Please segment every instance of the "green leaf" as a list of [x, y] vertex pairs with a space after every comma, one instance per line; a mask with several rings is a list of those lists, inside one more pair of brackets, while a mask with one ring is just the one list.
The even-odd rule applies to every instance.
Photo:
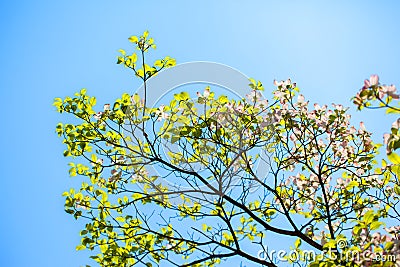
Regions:
[[80, 233], [81, 236], [85, 235], [89, 232], [86, 230], [82, 230]]
[[400, 195], [400, 186], [396, 185], [394, 187], [394, 192], [398, 195]]
[[388, 155], [388, 159], [394, 164], [400, 164], [400, 156], [396, 153], [393, 152]]
[[162, 67], [163, 65], [162, 61], [160, 60], [156, 60], [154, 64], [154, 66], [158, 67]]
[[367, 224], [371, 224], [373, 222], [374, 218], [374, 211], [370, 210], [364, 215], [363, 221]]
[[115, 218], [117, 219], [116, 220], [120, 222], [125, 222], [125, 218], [120, 216]]
[[371, 223], [370, 228], [371, 230], [375, 230], [380, 228], [383, 223], [381, 222], [375, 221]]
[[119, 56], [117, 59], [117, 64], [125, 63], [123, 62], [125, 61], [123, 57]]
[[355, 187], [359, 185], [360, 184], [356, 181], [353, 181], [349, 182], [349, 183], [346, 187], [347, 190], [350, 190]]
[[252, 88], [256, 86], [256, 82], [255, 79], [251, 78], [249, 78], [250, 84], [248, 85], [253, 86]]
[[136, 53], [134, 53], [131, 55], [127, 57], [131, 60], [132, 63], [135, 63], [137, 61], [137, 57]]
[[221, 104], [225, 104], [229, 101], [227, 97], [228, 96], [222, 95], [218, 98], [218, 102]]
[[133, 43], [137, 43], [138, 41], [138, 37], [136, 36], [132, 36], [128, 38], [129, 41]]
[[355, 226], [353, 229], [354, 234], [359, 235], [360, 231], [361, 233], [362, 227], [360, 226]]
[[173, 144], [179, 140], [181, 138], [179, 136], [175, 136], [175, 135], [171, 137], [171, 143]]
[[186, 92], [182, 92], [178, 94], [176, 94], [175, 93], [174, 98], [179, 101], [182, 100], [186, 100], [190, 98], [190, 95]]
[[384, 247], [385, 252], [386, 251], [389, 251], [394, 247], [394, 243], [392, 242], [387, 242]]
[[77, 251], [86, 249], [87, 248], [83, 245], [78, 245], [76, 248]]
[[296, 249], [300, 247], [301, 243], [301, 239], [299, 237], [295, 242], [294, 244]]
[[144, 78], [144, 70], [143, 69], [139, 69], [138, 71], [137, 69], [136, 76], [137, 76], [141, 78]]
[[390, 107], [386, 109], [386, 114], [396, 114], [400, 113], [400, 111], [397, 109], [395, 109]]

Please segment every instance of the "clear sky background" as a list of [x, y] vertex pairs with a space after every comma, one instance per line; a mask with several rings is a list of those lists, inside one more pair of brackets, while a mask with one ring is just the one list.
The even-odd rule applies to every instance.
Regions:
[[140, 85], [127, 70], [115, 64], [118, 48], [129, 48], [128, 37], [148, 29], [158, 45], [155, 55], [176, 57], [178, 63], [201, 60], [218, 62], [232, 66], [247, 75], [263, 81], [268, 91], [273, 89], [272, 80], [290, 78], [297, 82], [303, 93], [313, 103], [341, 103], [351, 107], [354, 122], [365, 121], [367, 128], [374, 132], [376, 141], [382, 141], [382, 133], [389, 129], [394, 117], [382, 118], [382, 112], [357, 113], [350, 100], [370, 74], [377, 73], [383, 82], [400, 85], [400, 22], [398, 1], [195, 1], [188, 3], [181, 1], [82, 1], [38, 1], [0, 1], [0, 86], [2, 127], [0, 131], [1, 148], [0, 241], [0, 266], [14, 267], [81, 266], [91, 262], [85, 252], [75, 252], [75, 246], [80, 242], [79, 231], [82, 225], [64, 212], [62, 192], [79, 183], [68, 177], [68, 160], [61, 155], [64, 148], [54, 132], [56, 123], [64, 119], [52, 106], [54, 97], [65, 97], [86, 86], [89, 94], [97, 96], [99, 104], [110, 102], [125, 92], [134, 92]]

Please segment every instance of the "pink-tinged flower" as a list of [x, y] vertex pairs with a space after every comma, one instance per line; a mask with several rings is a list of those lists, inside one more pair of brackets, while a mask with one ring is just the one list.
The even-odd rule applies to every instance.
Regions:
[[112, 176], [109, 178], [109, 182], [113, 182], [119, 180], [121, 176], [122, 173], [117, 171], [117, 170], [114, 169], [112, 170], [111, 171]]
[[321, 119], [316, 119], [316, 124], [318, 127], [325, 128], [327, 126], [327, 122], [328, 122], [327, 116], [322, 116]]
[[377, 75], [371, 75], [369, 80], [367, 79], [364, 80], [364, 85], [361, 90], [361, 91], [367, 89], [368, 89], [374, 86], [377, 86], [379, 82], [379, 76]]
[[297, 102], [300, 103], [304, 103], [305, 102], [305, 98], [304, 95], [300, 94], [298, 97]]
[[316, 116], [315, 111], [313, 111], [309, 113], [308, 112], [307, 117], [308, 119], [312, 120], [316, 119]]
[[278, 87], [282, 87], [285, 88], [289, 85], [292, 85], [292, 83], [290, 79], [285, 80], [287, 81], [282, 81], [278, 82], [277, 80], [274, 80], [273, 84]]
[[400, 229], [399, 230], [399, 226], [393, 226], [389, 228], [384, 227], [385, 231], [391, 234], [396, 234], [398, 233]]
[[383, 136], [384, 141], [383, 139], [383, 141], [386, 146], [386, 152], [388, 156], [391, 152], [392, 152], [388, 145], [388, 144], [390, 140], [391, 134], [385, 133]]
[[274, 80], [273, 84], [278, 87], [284, 87], [282, 86], [286, 85], [284, 81], [283, 80], [278, 82], [277, 80]]
[[268, 107], [268, 100], [265, 99], [260, 101], [259, 102], [258, 104], [257, 107], [264, 108]]
[[371, 85], [369, 80], [367, 79], [364, 80], [364, 85], [362, 89], [368, 89]]
[[270, 123], [269, 119], [265, 119], [259, 124], [260, 128], [261, 128], [263, 129], [271, 125], [271, 121]]
[[203, 97], [208, 98], [208, 97], [210, 94], [210, 87], [206, 87], [203, 94]]
[[332, 104], [336, 110], [341, 111], [343, 110], [343, 105], [339, 104], [338, 105], [334, 104]]
[[234, 108], [234, 104], [233, 104], [230, 102], [229, 102], [224, 105], [230, 110], [232, 110]]
[[385, 87], [382, 86], [378, 87], [378, 99], [383, 99], [386, 93], [384, 92], [384, 88]]
[[304, 189], [304, 187], [306, 187], [307, 182], [304, 181], [299, 179], [295, 179], [294, 182], [295, 185], [300, 189]]
[[101, 117], [103, 113], [104, 112], [99, 112], [93, 115], [93, 117], [97, 120], [99, 120]]
[[275, 91], [274, 94], [275, 97], [279, 99], [283, 97], [284, 95], [284, 93], [280, 91]]
[[373, 86], [378, 85], [379, 81], [379, 76], [377, 75], [371, 75], [370, 78], [370, 86]]
[[314, 210], [315, 206], [315, 201], [311, 199], [308, 199], [306, 202], [306, 204], [310, 205], [309, 206], [309, 210], [312, 210], [310, 211]]
[[396, 89], [395, 85], [392, 85], [388, 86], [384, 85], [379, 88], [383, 93], [389, 95], [387, 96], [391, 96], [394, 99], [399, 99], [400, 97], [400, 95], [398, 94], [396, 94]]
[[246, 98], [250, 101], [256, 102], [257, 100], [261, 98], [261, 93], [255, 90], [253, 90], [248, 94], [247, 93]]
[[125, 162], [124, 156], [121, 155], [121, 157], [120, 155], [116, 161], [116, 163], [121, 164]]
[[392, 128], [399, 129], [400, 127], [400, 118], [397, 119], [397, 120], [392, 123]]
[[328, 106], [324, 105], [321, 107], [319, 104], [315, 103], [314, 105], [314, 109], [317, 111], [325, 111], [327, 107]]
[[238, 104], [235, 110], [239, 112], [243, 112], [244, 108], [243, 104], [240, 103], [239, 106]]
[[160, 109], [156, 111], [157, 116], [158, 114], [158, 119], [156, 120], [160, 121], [164, 119], [167, 119], [169, 116], [170, 115], [164, 112], [165, 107], [166, 106], [162, 105], [158, 108]]
[[131, 176], [134, 180], [135, 180], [140, 182], [145, 180], [145, 179], [148, 175], [148, 171], [143, 168], [142, 168], [138, 170]]
[[277, 110], [273, 112], [273, 118], [274, 122], [280, 122], [280, 121], [282, 118], [282, 114], [281, 110]]
[[297, 140], [297, 136], [296, 138], [295, 134], [292, 133], [290, 136], [290, 140], [293, 142], [295, 142]]
[[336, 189], [337, 188], [342, 187], [346, 184], [345, 183], [343, 179], [339, 177], [336, 181], [337, 183]]
[[323, 176], [322, 179], [326, 184], [328, 187], [329, 189], [329, 185], [332, 179], [331, 175], [330, 177], [329, 175], [327, 178], [326, 176], [325, 180]]
[[361, 121], [360, 124], [360, 131], [365, 132], [366, 130], [364, 122]]
[[296, 211], [299, 212], [303, 211], [303, 209], [300, 205], [296, 205], [295, 208]]
[[313, 174], [311, 174], [309, 178], [311, 185], [312, 188], [317, 189], [319, 186], [319, 179], [317, 175]]
[[325, 237], [325, 231], [322, 230], [321, 233], [320, 238], [322, 247], [323, 246], [327, 243], [326, 235]]
[[206, 87], [202, 95], [200, 92], [196, 92], [197, 96], [200, 98], [208, 98], [208, 97], [210, 94], [210, 87]]
[[320, 137], [317, 141], [317, 144], [319, 148], [325, 148], [326, 146], [324, 142]]
[[77, 201], [75, 202], [75, 206], [77, 209], [81, 209], [88, 210], [89, 208], [89, 207], [83, 204], [81, 206], [81, 203], [80, 205], [81, 201]]
[[105, 104], [104, 107], [104, 111], [106, 111], [110, 110], [110, 104]]
[[362, 100], [366, 98], [365, 96], [362, 98], [360, 94], [364, 89], [364, 88], [359, 92], [358, 92], [354, 98], [353, 103], [359, 107], [361, 107], [362, 106], [364, 101], [365, 100]]
[[389, 141], [391, 135], [387, 133], [386, 132], [383, 136], [384, 141], [383, 141], [385, 145], [387, 145]]
[[290, 176], [284, 181], [283, 185], [288, 186], [292, 183], [294, 176]]
[[292, 164], [288, 166], [288, 170], [292, 172], [293, 171], [295, 170], [295, 166], [296, 165]]
[[363, 228], [361, 231], [360, 236], [363, 241], [367, 240], [368, 236], [368, 232], [366, 228]]

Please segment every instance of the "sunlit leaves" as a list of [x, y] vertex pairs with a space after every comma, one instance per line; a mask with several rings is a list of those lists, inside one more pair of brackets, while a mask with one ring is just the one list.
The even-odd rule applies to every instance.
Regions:
[[[56, 131], [66, 147], [64, 155], [74, 158], [69, 167], [69, 175], [82, 181], [81, 186], [63, 193], [66, 211], [76, 219], [85, 218], [87, 223], [81, 233], [82, 239], [76, 250], [90, 249], [97, 254], [90, 257], [101, 266], [124, 266], [128, 265], [161, 266], [186, 263], [191, 266], [213, 266], [221, 261], [217, 253], [232, 252], [236, 255], [252, 255], [249, 251], [275, 245], [271, 242], [276, 234], [291, 241], [295, 252], [308, 245], [317, 250], [338, 248], [340, 239], [346, 240], [351, 246], [380, 252], [383, 247], [395, 252], [396, 247], [391, 236], [399, 234], [400, 228], [385, 228], [387, 218], [392, 217], [400, 192], [398, 180], [400, 165], [395, 153], [389, 154], [390, 165], [385, 160], [380, 168], [375, 159], [379, 146], [372, 141], [372, 136], [363, 123], [356, 127], [351, 125], [348, 109], [340, 105], [311, 105], [291, 80], [273, 82], [276, 88], [268, 100], [259, 92], [265, 89], [260, 81], [249, 79], [249, 94], [243, 99], [232, 99], [215, 91], [210, 87], [202, 88], [194, 95], [184, 92], [176, 92], [170, 102], [151, 109], [145, 99], [136, 94], [124, 94], [113, 102], [96, 107], [96, 98], [89, 96], [84, 88], [72, 97], [56, 98], [53, 103], [58, 112], [71, 114], [75, 119], [57, 124]], [[148, 65], [144, 57], [150, 48], [155, 48], [154, 41], [146, 30], [142, 35], [128, 38], [136, 52], [120, 49], [117, 63], [124, 66], [143, 83], [165, 68], [176, 66], [175, 60], [167, 56]], [[376, 91], [363, 89], [356, 101], [373, 100], [375, 93], [385, 93], [389, 102], [396, 98], [394, 87], [379, 87], [378, 80], [374, 76], [369, 86]], [[389, 149], [397, 149], [399, 121], [393, 125], [388, 143]], [[334, 266], [335, 262], [325, 258], [321, 264]], [[358, 262], [348, 261], [346, 266], [359, 266]], [[256, 167], [262, 162], [266, 164], [263, 168]], [[154, 93], [149, 86], [147, 94]], [[319, 266], [320, 262], [315, 262], [310, 265]], [[272, 263], [268, 259], [263, 264]]]
[[130, 42], [134, 44], [137, 50], [140, 50], [140, 56], [142, 60], [138, 64], [138, 56], [135, 52], [130, 55], [128, 55], [126, 51], [122, 49], [118, 51], [122, 54], [117, 57], [117, 64], [123, 64], [124, 66], [133, 70], [135, 75], [136, 76], [143, 80], [146, 80], [155, 75], [160, 71], [165, 68], [172, 67], [176, 65], [176, 60], [168, 56], [162, 59], [156, 60], [153, 66], [148, 65], [143, 61], [144, 53], [148, 51], [149, 47], [155, 49], [154, 39], [149, 37], [149, 32], [145, 31], [142, 36], [131, 36], [129, 39]]
[[255, 90], [264, 91], [264, 88], [261, 82], [259, 81], [254, 80], [253, 78], [249, 78], [250, 83], [249, 86], [251, 88]]
[[135, 44], [138, 42], [139, 38], [136, 36], [132, 36], [127, 39], [132, 43], [136, 43]]
[[387, 156], [390, 161], [394, 164], [400, 164], [400, 157], [397, 153], [393, 152], [391, 153]]

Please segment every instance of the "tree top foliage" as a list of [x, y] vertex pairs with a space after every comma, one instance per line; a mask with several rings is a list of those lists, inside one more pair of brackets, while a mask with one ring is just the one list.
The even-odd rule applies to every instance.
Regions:
[[[260, 266], [279, 266], [286, 263], [308, 266], [396, 266], [399, 262], [399, 215], [397, 209], [400, 194], [399, 169], [400, 157], [393, 151], [399, 147], [398, 122], [385, 137], [389, 161], [377, 159], [380, 144], [375, 143], [365, 125], [351, 125], [348, 109], [339, 104], [326, 105], [310, 104], [291, 80], [274, 81], [274, 89], [265, 89], [260, 81], [249, 79], [249, 94], [243, 100], [219, 95], [209, 87], [203, 88], [195, 96], [185, 92], [177, 92], [170, 101], [157, 107], [148, 107], [146, 95], [154, 93], [146, 82], [164, 69], [175, 66], [175, 60], [167, 56], [148, 65], [145, 60], [148, 52], [156, 47], [146, 30], [142, 35], [128, 38], [135, 50], [132, 54], [121, 49], [116, 63], [130, 70], [144, 85], [144, 95], [126, 93], [111, 104], [105, 104], [101, 110], [96, 106], [96, 99], [83, 89], [72, 97], [56, 98], [54, 103], [59, 113], [65, 113], [75, 118], [75, 123], [58, 123], [56, 130], [66, 147], [63, 155], [71, 158], [69, 175], [82, 177], [82, 185], [64, 193], [66, 212], [87, 222], [81, 233], [82, 239], [77, 250], [88, 249], [93, 251], [91, 258], [101, 266], [215, 266], [227, 259], [246, 260]], [[393, 86], [380, 85], [377, 76], [372, 76], [353, 100], [360, 109], [367, 107], [372, 108], [375, 101], [389, 112], [400, 112], [390, 103], [399, 98]], [[277, 239], [285, 241], [292, 253], [279, 258], [269, 252], [277, 246]], [[306, 257], [304, 251], [315, 251], [314, 257]], [[393, 258], [377, 259], [379, 255]]]

